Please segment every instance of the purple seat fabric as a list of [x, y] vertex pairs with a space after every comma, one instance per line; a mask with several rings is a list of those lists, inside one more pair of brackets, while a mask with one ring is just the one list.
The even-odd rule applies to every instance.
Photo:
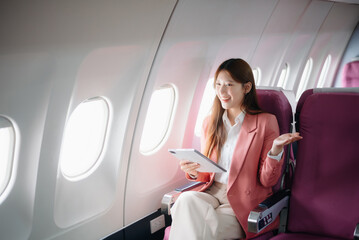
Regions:
[[[296, 167], [290, 199], [288, 225], [288, 234], [276, 236], [272, 239], [353, 239], [353, 233], [356, 225], [359, 221], [359, 144], [359, 93], [347, 92], [320, 92], [308, 90], [302, 95], [297, 107], [296, 118], [298, 124], [297, 129], [304, 138], [298, 144]], [[307, 237], [302, 238], [297, 234], [292, 235], [289, 233], [305, 233]], [[353, 89], [353, 91], [359, 91], [359, 89]]]
[[[275, 89], [257, 89], [257, 93], [259, 105], [263, 111], [273, 114], [276, 116], [278, 122], [279, 128], [281, 134], [289, 132], [293, 118], [291, 105], [282, 91]], [[254, 238], [253, 239], [259, 240], [263, 240], [268, 239], [274, 235], [272, 232], [268, 232]], [[169, 238], [170, 226], [165, 229], [165, 233], [164, 240], [168, 240]], [[273, 188], [274, 192], [280, 189], [281, 179], [279, 179], [277, 184]], [[286, 157], [287, 152], [286, 150], [283, 157]], [[285, 166], [283, 165], [282, 173], [284, 172]]]
[[346, 64], [343, 69], [343, 74], [342, 81], [343, 87], [359, 87], [359, 61], [354, 61]]
[[296, 234], [290, 234], [282, 233], [270, 239], [281, 240], [336, 240], [337, 238], [326, 237], [313, 235], [303, 234], [298, 233]]
[[[293, 115], [291, 106], [287, 98], [282, 91], [278, 90], [270, 89], [257, 89], [258, 101], [260, 108], [264, 111], [272, 114], [276, 116], [278, 122], [280, 133], [281, 134], [287, 133], [291, 131], [291, 124], [293, 121]], [[281, 177], [273, 188], [274, 193], [279, 190], [281, 186]], [[288, 153], [286, 146], [284, 152], [284, 158], [286, 158]], [[282, 169], [282, 175], [286, 167], [284, 163]]]
[[264, 111], [272, 114], [276, 116], [279, 126], [280, 134], [286, 133], [290, 131], [290, 127], [293, 119], [291, 105], [282, 91], [271, 89], [257, 89], [258, 101], [260, 108]]
[[251, 238], [251, 240], [265, 240], [269, 239], [275, 235], [273, 231], [269, 231], [271, 232], [267, 232], [260, 235], [254, 238]]

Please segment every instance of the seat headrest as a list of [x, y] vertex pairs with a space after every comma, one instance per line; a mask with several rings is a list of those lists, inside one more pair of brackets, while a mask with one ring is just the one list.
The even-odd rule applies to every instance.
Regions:
[[281, 134], [285, 133], [290, 131], [290, 123], [292, 123], [293, 117], [292, 112], [292, 108], [287, 98], [284, 94], [280, 89], [257, 89], [258, 100], [260, 108], [264, 111], [272, 114], [276, 116]]
[[342, 79], [342, 83], [344, 87], [359, 87], [359, 61], [353, 61], [346, 64], [343, 69]]

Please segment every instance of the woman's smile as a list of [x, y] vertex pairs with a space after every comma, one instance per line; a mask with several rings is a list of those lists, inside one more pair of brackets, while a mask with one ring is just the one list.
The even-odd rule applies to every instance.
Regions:
[[229, 102], [230, 98], [231, 97], [220, 97], [220, 101], [222, 102], [226, 102], [224, 103]]

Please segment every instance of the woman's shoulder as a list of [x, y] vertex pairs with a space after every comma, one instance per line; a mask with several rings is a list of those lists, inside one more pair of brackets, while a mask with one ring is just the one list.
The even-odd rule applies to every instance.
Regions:
[[272, 114], [268, 113], [262, 113], [258, 114], [258, 124], [260, 128], [267, 129], [264, 131], [270, 131], [270, 132], [274, 131], [279, 132], [279, 125], [276, 116]]
[[277, 120], [275, 115], [271, 114], [272, 113], [263, 112], [258, 114], [257, 113], [258, 119], [265, 121], [272, 121]]

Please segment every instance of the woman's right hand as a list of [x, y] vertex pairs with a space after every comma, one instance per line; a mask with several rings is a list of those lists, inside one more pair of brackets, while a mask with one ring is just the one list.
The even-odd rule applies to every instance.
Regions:
[[181, 170], [195, 178], [198, 176], [198, 172], [197, 170], [200, 166], [200, 164], [188, 161], [189, 160], [181, 160], [180, 163]]

